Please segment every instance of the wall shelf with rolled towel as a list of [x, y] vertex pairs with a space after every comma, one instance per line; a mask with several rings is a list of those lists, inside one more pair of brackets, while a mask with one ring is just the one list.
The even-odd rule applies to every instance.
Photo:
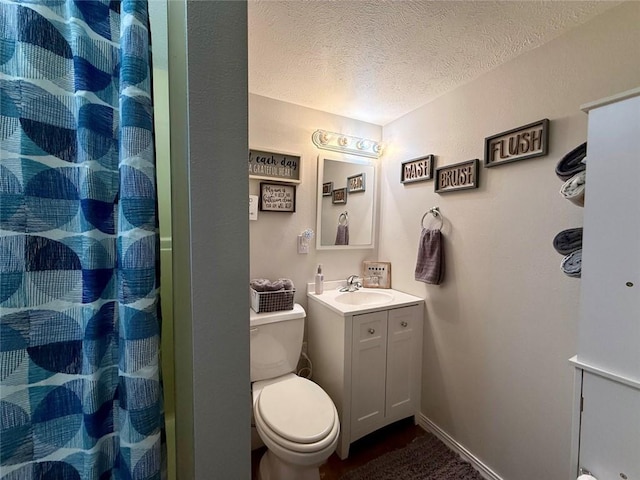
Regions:
[[435, 218], [440, 221], [440, 225], [439, 230], [442, 229], [443, 223], [443, 217], [439, 209], [439, 207], [435, 206], [426, 211], [422, 217], [421, 222], [422, 229], [423, 228], [427, 228], [424, 223], [426, 217], [430, 214]]

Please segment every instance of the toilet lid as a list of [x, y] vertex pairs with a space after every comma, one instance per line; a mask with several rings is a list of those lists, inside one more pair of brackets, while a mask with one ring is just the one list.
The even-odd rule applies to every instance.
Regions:
[[306, 379], [298, 377], [293, 377], [288, 379], [265, 386], [261, 392], [256, 405], [264, 421], [275, 433], [288, 440], [299, 443], [313, 443], [323, 439], [330, 433], [336, 421], [335, 407], [329, 396], [316, 384]]

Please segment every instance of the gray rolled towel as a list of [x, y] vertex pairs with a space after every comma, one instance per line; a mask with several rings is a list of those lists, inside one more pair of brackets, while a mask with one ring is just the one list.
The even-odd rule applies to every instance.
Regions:
[[284, 290], [292, 290], [294, 289], [294, 285], [291, 279], [285, 278], [280, 278], [279, 281], [282, 282]]
[[259, 292], [267, 291], [266, 290], [266, 286], [271, 283], [268, 279], [262, 278], [258, 278], [250, 280], [250, 287]]
[[564, 257], [561, 263], [561, 268], [565, 274], [571, 277], [577, 278], [581, 277], [581, 271], [582, 249], [579, 249]]
[[269, 282], [265, 287], [265, 291], [274, 291], [283, 290], [284, 288], [284, 284], [281, 280], [277, 280], [273, 282]]
[[587, 151], [587, 141], [566, 154], [558, 163], [555, 170], [558, 177], [566, 181], [576, 174], [586, 169], [586, 164], [582, 161], [585, 159]]
[[579, 227], [580, 228], [574, 228], [563, 230], [556, 235], [553, 241], [553, 246], [557, 252], [563, 255], [567, 255], [577, 250], [582, 248], [583, 228]]

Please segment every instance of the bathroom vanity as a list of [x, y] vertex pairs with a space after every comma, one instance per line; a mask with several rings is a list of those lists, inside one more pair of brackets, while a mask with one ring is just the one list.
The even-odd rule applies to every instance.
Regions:
[[420, 403], [422, 344], [424, 313], [424, 299], [394, 290], [363, 288], [354, 292], [341, 292], [336, 288], [338, 282], [325, 282], [325, 293], [315, 296], [311, 284], [308, 295], [308, 353], [313, 362], [313, 379], [329, 394], [337, 408], [340, 419], [341, 433], [336, 451], [341, 459], [348, 458], [350, 443], [386, 425], [419, 413]]

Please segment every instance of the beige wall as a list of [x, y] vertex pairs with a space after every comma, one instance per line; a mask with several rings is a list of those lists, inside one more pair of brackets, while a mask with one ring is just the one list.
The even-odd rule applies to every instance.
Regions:
[[[315, 237], [311, 243], [309, 254], [297, 254], [297, 236], [309, 227], [316, 232], [316, 206], [317, 158], [346, 159], [350, 157], [317, 149], [310, 138], [315, 130], [322, 129], [377, 140], [382, 137], [382, 128], [379, 126], [255, 95], [249, 95], [249, 140], [251, 148], [301, 154], [301, 182], [296, 190], [296, 213], [258, 212], [258, 221], [250, 221], [250, 276], [274, 279], [282, 277], [291, 278], [297, 288], [295, 301], [306, 307], [306, 283], [313, 281], [318, 263], [322, 263], [325, 280], [345, 279], [351, 274], [360, 273], [363, 260], [376, 260], [377, 249], [362, 249], [339, 251], [315, 250]], [[258, 195], [260, 180], [250, 179], [249, 191], [250, 195]]]
[[[587, 115], [579, 111], [580, 104], [640, 86], [640, 2], [629, 2], [613, 9], [549, 43], [526, 54], [383, 127], [383, 140], [389, 149], [382, 162], [380, 257], [392, 262], [394, 287], [427, 299], [423, 370], [422, 413], [507, 480], [528, 480], [532, 478], [569, 479], [573, 372], [566, 360], [576, 352], [580, 280], [564, 276], [559, 268], [561, 258], [551, 246], [555, 234], [563, 229], [582, 225], [582, 209], [561, 198], [558, 192], [561, 185], [553, 170], [564, 153], [586, 140]], [[487, 169], [480, 167], [480, 188], [440, 195], [433, 193], [433, 181], [403, 186], [399, 181], [400, 161], [431, 153], [437, 156], [436, 167], [476, 158], [483, 159], [484, 137], [544, 118], [550, 118], [550, 155]], [[432, 206], [439, 206], [445, 219], [446, 279], [442, 286], [432, 286], [414, 281], [413, 276], [422, 214]]]

